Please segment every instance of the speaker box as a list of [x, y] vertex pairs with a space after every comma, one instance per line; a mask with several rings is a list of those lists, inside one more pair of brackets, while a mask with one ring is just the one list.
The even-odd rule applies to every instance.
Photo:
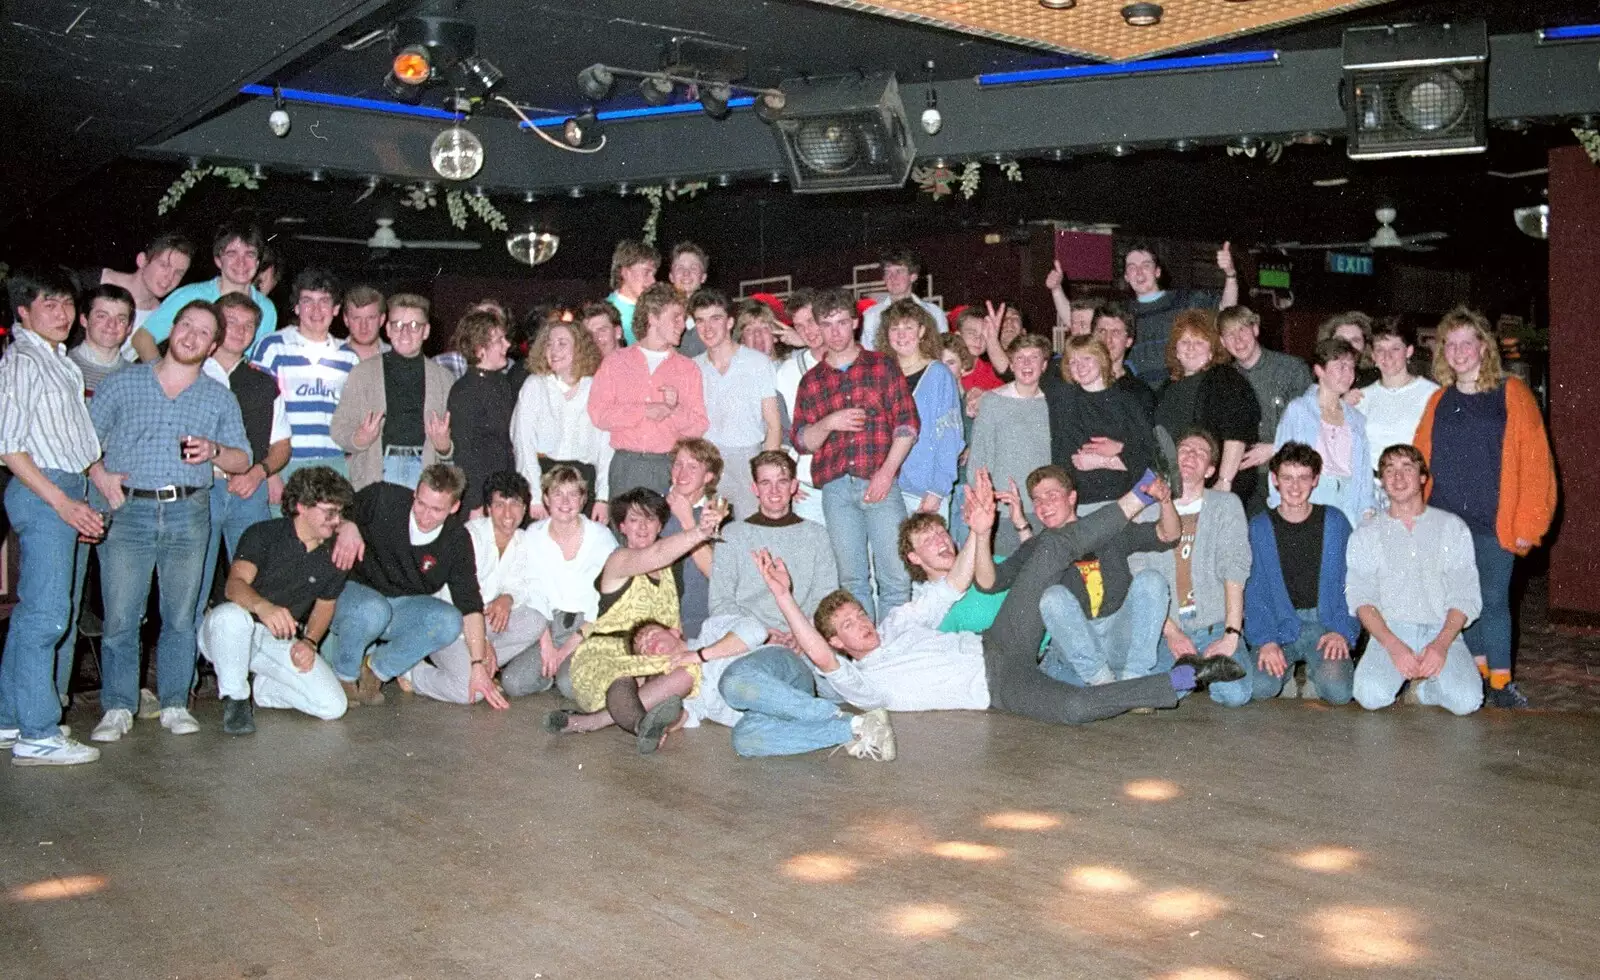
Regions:
[[1458, 24], [1404, 25], [1349, 29], [1344, 34], [1345, 101], [1348, 131], [1347, 153], [1351, 159], [1378, 159], [1408, 156], [1431, 156], [1483, 152], [1487, 147], [1486, 83], [1488, 52], [1487, 28], [1482, 20]]
[[895, 76], [891, 71], [785, 81], [781, 86], [787, 103], [773, 128], [789, 168], [792, 189], [799, 194], [894, 188], [904, 185], [916, 152]]

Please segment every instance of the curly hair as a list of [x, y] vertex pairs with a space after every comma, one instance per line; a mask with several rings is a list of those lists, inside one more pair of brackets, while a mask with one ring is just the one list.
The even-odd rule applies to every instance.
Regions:
[[342, 514], [347, 513], [354, 497], [354, 490], [346, 478], [328, 466], [310, 466], [295, 471], [284, 484], [280, 507], [285, 515], [298, 516], [301, 509], [326, 504], [337, 504]]
[[1437, 341], [1432, 364], [1433, 379], [1442, 387], [1449, 388], [1457, 383], [1457, 376], [1448, 363], [1445, 352], [1449, 333], [1463, 328], [1472, 330], [1482, 345], [1483, 351], [1477, 378], [1477, 391], [1482, 392], [1497, 390], [1501, 385], [1505, 377], [1497, 339], [1486, 317], [1479, 312], [1459, 305], [1442, 318], [1437, 329]]
[[893, 353], [887, 339], [891, 326], [908, 321], [916, 324], [921, 330], [918, 345], [918, 353], [927, 361], [938, 361], [942, 348], [942, 336], [932, 315], [913, 298], [908, 297], [892, 303], [883, 311], [874, 341], [874, 347], [878, 352]]
[[645, 290], [638, 299], [634, 311], [632, 327], [635, 338], [642, 342], [648, 334], [650, 317], [657, 316], [673, 305], [686, 312], [686, 304], [670, 283], [656, 283]]
[[480, 359], [480, 352], [489, 342], [493, 332], [498, 331], [504, 336], [507, 324], [498, 314], [485, 310], [474, 310], [467, 313], [459, 320], [454, 332], [452, 343], [453, 348], [463, 356], [469, 366], [476, 367]]
[[592, 377], [597, 371], [602, 358], [598, 347], [589, 332], [581, 326], [560, 321], [553, 321], [545, 324], [537, 333], [525, 361], [526, 369], [530, 375], [548, 375], [554, 373], [549, 365], [548, 354], [549, 339], [554, 330], [566, 330], [572, 340], [574, 351], [572, 369], [574, 381], [586, 377]]
[[1176, 315], [1166, 347], [1165, 360], [1170, 380], [1177, 381], [1184, 377], [1183, 368], [1177, 357], [1177, 343], [1185, 337], [1193, 335], [1205, 340], [1210, 346], [1211, 356], [1208, 368], [1230, 363], [1231, 357], [1221, 342], [1217, 328], [1215, 315], [1211, 312], [1197, 309], [1183, 310]]
[[939, 514], [927, 512], [916, 512], [900, 523], [898, 534], [898, 555], [908, 574], [913, 582], [924, 582], [928, 580], [927, 571], [922, 565], [910, 562], [909, 557], [915, 550], [915, 536], [932, 529], [947, 530], [947, 524]]

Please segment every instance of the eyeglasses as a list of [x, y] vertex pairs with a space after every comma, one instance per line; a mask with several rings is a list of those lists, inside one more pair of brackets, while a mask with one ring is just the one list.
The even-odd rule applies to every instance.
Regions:
[[428, 325], [426, 320], [409, 320], [407, 321], [390, 321], [388, 324], [388, 330], [399, 332], [420, 332]]

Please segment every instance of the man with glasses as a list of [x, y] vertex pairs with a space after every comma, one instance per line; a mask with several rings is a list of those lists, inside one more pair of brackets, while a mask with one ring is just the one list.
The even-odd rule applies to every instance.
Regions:
[[376, 482], [390, 482], [415, 490], [422, 470], [453, 457], [447, 397], [454, 379], [449, 370], [422, 356], [423, 346], [430, 332], [429, 316], [431, 305], [423, 296], [401, 293], [389, 298], [386, 331], [392, 350], [358, 364], [351, 371], [331, 420], [330, 433], [333, 442], [348, 454], [349, 479], [357, 491]]
[[298, 324], [271, 333], [254, 346], [251, 362], [274, 378], [284, 402], [285, 415], [290, 426], [290, 461], [271, 478], [269, 494], [275, 503], [281, 494], [283, 485], [297, 469], [322, 464], [342, 474], [347, 470], [343, 450], [330, 434], [332, 419], [352, 370], [362, 359], [344, 342], [330, 335], [331, 323], [340, 310], [338, 281], [325, 269], [307, 268], [296, 277], [292, 287]]
[[160, 357], [159, 344], [168, 339], [177, 313], [195, 300], [214, 302], [225, 293], [246, 293], [262, 312], [256, 337], [257, 341], [276, 329], [277, 313], [271, 301], [253, 285], [264, 243], [260, 230], [254, 226], [229, 224], [222, 227], [214, 239], [213, 250], [214, 262], [220, 273], [217, 278], [175, 289], [167, 295], [160, 305], [133, 333], [132, 344], [141, 361], [152, 362]]
[[919, 433], [919, 420], [912, 394], [894, 357], [863, 349], [856, 339], [855, 301], [843, 290], [827, 290], [814, 299], [811, 310], [822, 331], [826, 358], [803, 376], [796, 392], [792, 438], [798, 450], [812, 453], [812, 477], [821, 490], [824, 513], [842, 587], [849, 591], [871, 620], [878, 622], [910, 598], [910, 578], [898, 558], [898, 532], [906, 514], [903, 496], [895, 485], [897, 474]]

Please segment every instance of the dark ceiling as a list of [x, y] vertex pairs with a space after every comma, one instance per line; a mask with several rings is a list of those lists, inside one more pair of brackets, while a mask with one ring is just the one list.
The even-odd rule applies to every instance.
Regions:
[[[363, 169], [318, 184], [267, 156], [221, 146], [214, 157], [266, 161], [268, 176], [260, 191], [231, 190], [207, 180], [168, 219], [154, 216], [154, 203], [183, 166], [176, 155], [150, 151], [245, 113], [260, 139], [266, 110], [235, 93], [251, 81], [380, 99], [388, 52], [383, 42], [352, 52], [342, 46], [417, 5], [407, 3], [209, 0], [206, 4], [119, 0], [82, 7], [12, 0], [0, 40], [0, 102], [10, 118], [0, 156], [0, 260], [41, 254], [65, 260], [119, 263], [151, 232], [174, 223], [202, 235], [219, 216], [244, 208], [266, 219], [304, 218], [274, 226], [283, 237], [304, 229], [363, 238], [377, 215], [393, 215], [402, 237], [456, 236], [437, 210], [420, 215], [396, 206], [398, 176], [361, 202]], [[1462, 265], [1523, 258], [1539, 246], [1511, 229], [1509, 208], [1539, 201], [1543, 176], [1493, 177], [1541, 168], [1547, 147], [1572, 137], [1553, 124], [1526, 134], [1495, 132], [1488, 155], [1465, 158], [1354, 164], [1336, 146], [1289, 146], [1278, 163], [1230, 156], [1214, 145], [1192, 154], [1148, 150], [1122, 160], [1083, 152], [1061, 163], [1008, 141], [1008, 131], [990, 121], [985, 138], [1023, 160], [1024, 182], [1010, 185], [989, 165], [978, 197], [935, 202], [914, 190], [800, 198], [752, 176], [668, 207], [661, 226], [664, 241], [692, 232], [771, 262], [839, 240], [863, 243], [965, 227], [1001, 228], [1041, 219], [1114, 222], [1133, 232], [1252, 243], [1360, 239], [1372, 233], [1376, 205], [1398, 206], [1400, 233], [1447, 230], [1453, 237], [1432, 261]], [[900, 74], [914, 112], [930, 59], [949, 115], [972, 103], [970, 79], [981, 72], [1067, 63], [1057, 56], [798, 0], [587, 0], [581, 4], [470, 0], [461, 13], [479, 24], [479, 51], [506, 72], [505, 93], [560, 116], [583, 108], [572, 79], [593, 61], [651, 69], [675, 36], [744, 45], [755, 83], [772, 84], [786, 77], [889, 68]], [[1483, 15], [1493, 35], [1599, 19], [1593, 2], [1394, 1], [1353, 14], [1232, 41], [1222, 47], [1306, 53], [1301, 62], [1324, 64], [1345, 26]], [[636, 233], [648, 208], [642, 199], [591, 192], [580, 201], [551, 195], [534, 170], [525, 178], [543, 194], [533, 205], [497, 186], [494, 201], [516, 224], [531, 220], [561, 229], [564, 250], [544, 273], [590, 276], [613, 239]], [[717, 158], [738, 156], [740, 140], [771, 141], [751, 117], [718, 124], [697, 115], [654, 123], [660, 141], [694, 155], [699, 174], [714, 173]], [[410, 261], [511, 273], [498, 236], [474, 222], [466, 233], [487, 243], [484, 252], [405, 256]], [[297, 154], [344, 149], [304, 126], [315, 115], [296, 113]], [[294, 256], [350, 262], [351, 252], [292, 244]], [[1182, 124], [1183, 109], [1152, 102], [1148, 115], [1168, 127]], [[1346, 178], [1342, 187], [1316, 188], [1313, 179]], [[649, 154], [633, 162], [649, 180]], [[962, 119], [969, 135], [986, 123]], [[629, 103], [624, 85], [614, 106]]]

